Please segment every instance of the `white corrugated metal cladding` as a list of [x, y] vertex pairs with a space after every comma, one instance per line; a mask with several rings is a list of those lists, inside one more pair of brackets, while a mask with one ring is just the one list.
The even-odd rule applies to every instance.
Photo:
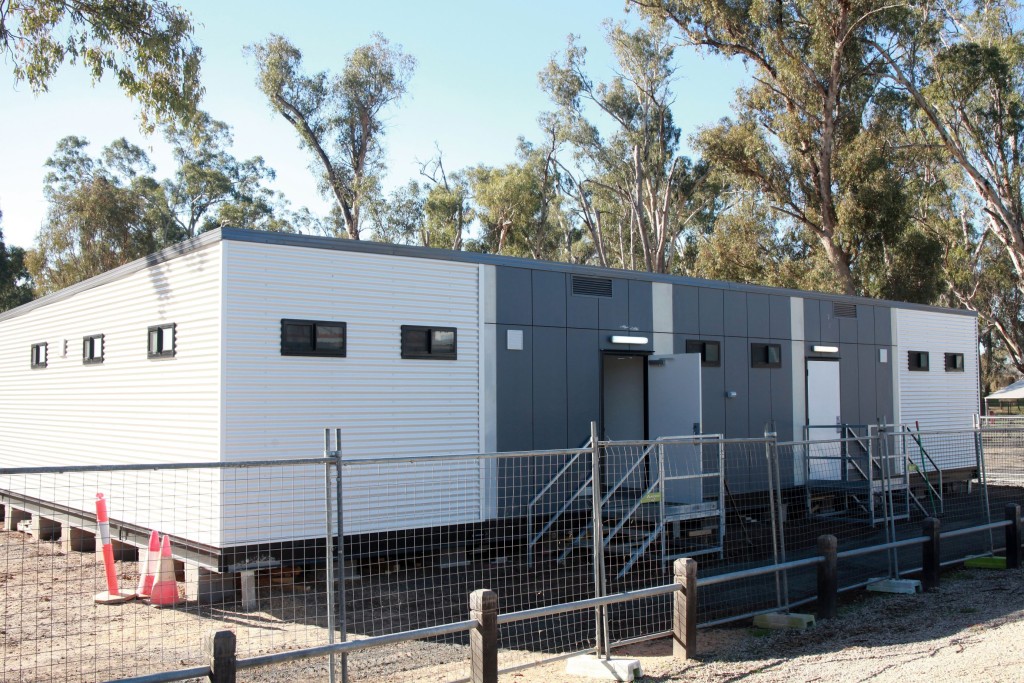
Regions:
[[[322, 452], [324, 426], [341, 427], [345, 457], [414, 455], [437, 453], [476, 453], [482, 451], [480, 416], [480, 265], [468, 263], [278, 245], [225, 241], [223, 455], [225, 460], [306, 456]], [[482, 520], [484, 466], [467, 460], [439, 468], [398, 462], [389, 466], [345, 467], [345, 534], [404, 529]], [[281, 319], [346, 322], [347, 358], [281, 356]], [[457, 360], [401, 359], [400, 325], [444, 326], [457, 328]], [[275, 529], [295, 539], [317, 534], [322, 522], [295, 508], [294, 496], [285, 483], [267, 485], [259, 495], [265, 514], [275, 515]], [[228, 485], [224, 504], [230, 508], [254, 492], [232, 494]], [[225, 520], [226, 545], [238, 541], [231, 520]]]
[[[922, 430], [951, 429], [968, 429], [972, 427], [973, 416], [979, 409], [979, 383], [977, 322], [975, 317], [930, 311], [896, 308], [894, 314], [896, 350], [894, 360], [897, 370], [900, 421], [911, 426], [918, 420]], [[910, 370], [909, 356], [910, 352], [927, 352], [929, 369], [925, 371]], [[947, 371], [944, 358], [947, 353], [963, 354], [963, 371]]]
[[[85, 289], [6, 320], [0, 326], [0, 462], [9, 466], [26, 466], [215, 461], [220, 457], [220, 376], [221, 242], [214, 242], [183, 256], [148, 266], [111, 282]], [[219, 482], [215, 471], [159, 474], [132, 473], [91, 478], [78, 475], [12, 483], [41, 498], [91, 511], [97, 490], [111, 498], [112, 515], [148, 526], [156, 516], [162, 517], [161, 530], [172, 534], [189, 530], [189, 537], [200, 542], [216, 542], [219, 528]], [[177, 355], [170, 359], [147, 358], [147, 327], [167, 323], [177, 324]], [[103, 363], [83, 364], [83, 337], [103, 334]], [[32, 344], [47, 343], [47, 367], [34, 369], [29, 361]]]

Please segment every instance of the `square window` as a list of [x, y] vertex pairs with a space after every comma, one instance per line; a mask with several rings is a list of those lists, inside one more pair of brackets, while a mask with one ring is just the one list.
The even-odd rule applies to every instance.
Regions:
[[103, 363], [104, 359], [104, 335], [100, 334], [83, 337], [83, 364], [96, 364]]
[[945, 353], [945, 370], [948, 372], [964, 372], [964, 354], [960, 353]]
[[406, 359], [457, 360], [457, 328], [403, 325], [401, 329], [401, 358]]
[[685, 346], [685, 353], [699, 353], [701, 356], [701, 365], [704, 367], [720, 367], [721, 363], [720, 350], [720, 343], [716, 341], [692, 340], [687, 340]]
[[148, 349], [147, 354], [148, 358], [161, 358], [174, 357], [176, 353], [176, 325], [173, 323], [148, 327]]
[[31, 368], [46, 368], [48, 360], [48, 344], [44, 341], [43, 343], [33, 344], [31, 348]]
[[925, 372], [929, 371], [929, 352], [917, 351], [908, 351], [908, 366], [910, 371], [920, 371]]
[[781, 344], [776, 344], [753, 343], [750, 345], [751, 353], [751, 368], [781, 368], [782, 364], [781, 359]]
[[281, 355], [346, 357], [347, 347], [347, 325], [343, 322], [296, 320], [282, 319], [281, 324]]

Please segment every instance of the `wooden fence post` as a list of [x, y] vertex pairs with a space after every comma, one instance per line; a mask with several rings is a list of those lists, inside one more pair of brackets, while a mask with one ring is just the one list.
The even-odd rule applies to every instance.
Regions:
[[928, 539], [922, 546], [922, 589], [927, 590], [932, 590], [938, 587], [941, 563], [940, 542], [940, 521], [935, 518], [926, 518], [923, 522], [923, 533]]
[[673, 594], [673, 656], [679, 659], [695, 658], [697, 653], [697, 562], [690, 558], [681, 558], [674, 561], [674, 582], [683, 586]]
[[1018, 569], [1021, 565], [1021, 548], [1022, 544], [1021, 521], [1021, 506], [1018, 504], [1007, 504], [1005, 509], [1006, 519], [1011, 523], [1005, 528], [1006, 534], [1005, 540], [1006, 550], [1006, 567], [1009, 569]]
[[495, 592], [488, 590], [476, 590], [470, 594], [470, 618], [477, 620], [479, 625], [470, 631], [471, 683], [497, 683], [497, 649], [498, 629], [497, 625], [498, 605], [498, 598]]
[[205, 653], [208, 658], [211, 671], [210, 678], [211, 683], [236, 683], [236, 636], [232, 631], [222, 630], [208, 633], [204, 645]]
[[818, 550], [822, 558], [817, 567], [817, 602], [818, 606], [817, 615], [819, 619], [832, 619], [837, 617], [838, 593], [837, 540], [834, 535], [823, 535], [818, 537]]

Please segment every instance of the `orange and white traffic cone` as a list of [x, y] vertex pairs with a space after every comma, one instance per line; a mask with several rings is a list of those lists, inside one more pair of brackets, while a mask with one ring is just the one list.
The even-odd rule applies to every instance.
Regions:
[[160, 561], [160, 540], [157, 532], [155, 530], [151, 532], [145, 560], [139, 564], [140, 572], [140, 579], [136, 592], [136, 596], [140, 598], [147, 598], [151, 595]]
[[98, 530], [102, 545], [102, 554], [106, 576], [107, 592], [96, 594], [94, 599], [97, 604], [116, 604], [125, 602], [134, 598], [136, 594], [128, 592], [122, 593], [119, 589], [117, 573], [111, 540], [107, 502], [102, 493], [97, 493], [96, 503]]
[[173, 606], [179, 602], [178, 595], [178, 590], [171, 551], [170, 538], [164, 535], [160, 551], [159, 571], [151, 591], [150, 604], [159, 607]]

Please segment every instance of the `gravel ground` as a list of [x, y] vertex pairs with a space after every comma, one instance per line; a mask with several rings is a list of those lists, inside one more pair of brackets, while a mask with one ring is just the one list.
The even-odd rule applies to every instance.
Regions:
[[[823, 623], [806, 632], [760, 633], [741, 627], [700, 631], [698, 662], [678, 662], [670, 657], [670, 645], [663, 641], [635, 646], [621, 654], [640, 658], [648, 681], [817, 681], [821, 680], [882, 681], [1024, 681], [1024, 572], [970, 570], [945, 575], [939, 591], [914, 597], [859, 593], [844, 603], [839, 620]], [[102, 589], [102, 576], [92, 553], [62, 553], [56, 543], [38, 542], [18, 532], [0, 532], [0, 568], [2, 681], [91, 681], [202, 664], [199, 648], [204, 633], [214, 628], [230, 628], [238, 634], [241, 655], [247, 656], [326, 643], [325, 616], [319, 597], [323, 588], [314, 577], [309, 587], [262, 587], [258, 612], [242, 613], [215, 606], [186, 605], [163, 611], [136, 602], [111, 608], [93, 605], [92, 594]], [[351, 658], [353, 681], [447, 681], [468, 675], [464, 648], [461, 644], [424, 642], [367, 651]], [[326, 680], [327, 664], [322, 660], [310, 660], [269, 669], [240, 672], [239, 681]], [[501, 677], [505, 681], [580, 681], [564, 674], [564, 662]], [[137, 577], [134, 563], [118, 563], [123, 585], [133, 585]], [[536, 655], [523, 652], [504, 652], [502, 662], [521, 662]]]

